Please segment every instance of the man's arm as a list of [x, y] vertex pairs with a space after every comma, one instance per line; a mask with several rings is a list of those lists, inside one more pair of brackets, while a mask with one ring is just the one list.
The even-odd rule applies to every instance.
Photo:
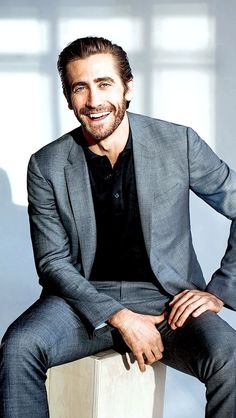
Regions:
[[65, 299], [81, 316], [90, 328], [94, 329], [115, 313], [124, 308], [121, 304], [105, 294], [97, 292], [93, 285], [80, 273], [81, 269], [79, 265], [80, 261], [72, 259], [69, 238], [63, 225], [58, 211], [52, 184], [43, 176], [39, 167], [35, 156], [33, 156], [29, 162], [28, 173], [28, 186], [29, 212], [32, 242], [37, 270], [40, 278], [40, 282], [45, 289]]
[[236, 309], [236, 225], [236, 173], [227, 166], [224, 162], [220, 160], [210, 148], [192, 129], [188, 129], [188, 147], [189, 169], [189, 176], [190, 188], [202, 199], [220, 213], [232, 220], [228, 244], [225, 254], [221, 262], [221, 267], [213, 275], [207, 287], [205, 292], [197, 290], [186, 290], [177, 295], [170, 304], [171, 310], [169, 318], [169, 323], [173, 329], [183, 325], [189, 316], [197, 317], [206, 310], [210, 310], [214, 312], [219, 312], [224, 305], [232, 309]]

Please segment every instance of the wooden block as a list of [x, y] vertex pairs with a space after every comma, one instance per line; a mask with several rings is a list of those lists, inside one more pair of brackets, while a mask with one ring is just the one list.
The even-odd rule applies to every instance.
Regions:
[[50, 418], [163, 418], [164, 391], [166, 367], [159, 362], [147, 367], [146, 373], [140, 373], [137, 363], [133, 361], [130, 355], [121, 355], [111, 350], [102, 353], [63, 365], [54, 367], [48, 371], [47, 388], [50, 414]]

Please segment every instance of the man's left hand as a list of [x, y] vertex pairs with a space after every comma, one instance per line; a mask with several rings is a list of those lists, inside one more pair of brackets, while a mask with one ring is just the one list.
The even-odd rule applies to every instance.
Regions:
[[168, 321], [172, 329], [174, 330], [183, 325], [187, 319], [191, 316], [195, 318], [199, 316], [204, 312], [208, 310], [217, 313], [221, 310], [224, 305], [223, 301], [218, 298], [212, 294], [207, 292], [196, 290], [184, 290], [184, 291], [175, 296], [170, 303], [171, 311], [169, 316]]

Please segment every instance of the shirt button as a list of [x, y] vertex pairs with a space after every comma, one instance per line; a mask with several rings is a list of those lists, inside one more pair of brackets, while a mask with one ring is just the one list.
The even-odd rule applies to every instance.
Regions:
[[109, 175], [105, 176], [105, 180], [110, 180], [112, 178], [112, 174], [107, 174]]
[[115, 193], [114, 196], [117, 200], [120, 196], [119, 193]]

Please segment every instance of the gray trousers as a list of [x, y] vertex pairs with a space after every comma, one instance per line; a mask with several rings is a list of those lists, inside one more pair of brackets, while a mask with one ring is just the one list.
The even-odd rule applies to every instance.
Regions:
[[[111, 348], [121, 352], [127, 349], [117, 330], [109, 326], [104, 327], [91, 337], [78, 316], [73, 310], [63, 299], [56, 296], [47, 296], [40, 299], [25, 312], [9, 327], [2, 341], [0, 352], [0, 418], [45, 418], [49, 417], [46, 391], [45, 387], [46, 373], [49, 367], [68, 362]], [[175, 331], [171, 330], [166, 320], [158, 327], [162, 335], [164, 346], [164, 352], [163, 363], [181, 371], [197, 377], [206, 387], [206, 418], [236, 418], [236, 372], [235, 363], [236, 341], [236, 332], [216, 314], [207, 312], [196, 318], [191, 318], [185, 326]], [[95, 282], [96, 289], [107, 293], [135, 312], [151, 314], [160, 314], [165, 308], [168, 298], [160, 294], [158, 289], [152, 283], [104, 282]]]

